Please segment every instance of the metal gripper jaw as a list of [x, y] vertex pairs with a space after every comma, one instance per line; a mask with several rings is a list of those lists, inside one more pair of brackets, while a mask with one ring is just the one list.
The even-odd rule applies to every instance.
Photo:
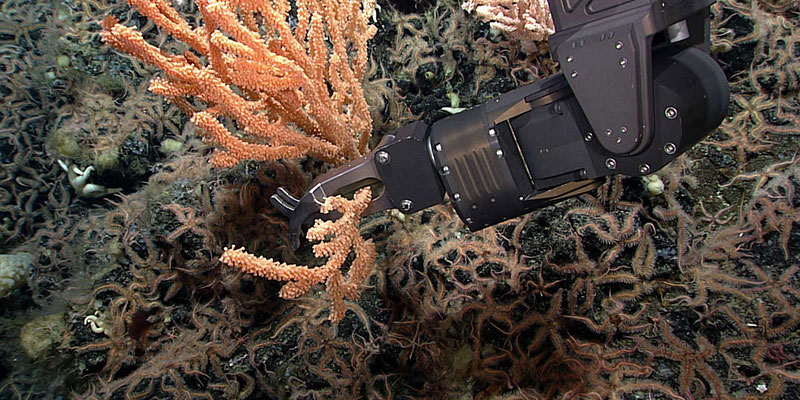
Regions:
[[429, 126], [421, 122], [415, 122], [399, 129], [383, 138], [376, 148], [359, 158], [317, 177], [306, 192], [299, 199], [281, 187], [271, 198], [271, 203], [284, 215], [290, 219], [290, 231], [292, 247], [296, 249], [299, 244], [299, 236], [302, 226], [308, 226], [316, 219], [334, 219], [340, 217], [334, 213], [322, 215], [319, 211], [327, 196], [339, 195], [350, 196], [359, 189], [366, 186], [372, 186], [373, 198], [365, 211], [365, 215], [389, 209], [398, 209], [403, 212], [409, 214], [442, 202], [444, 198], [444, 189], [433, 168], [430, 161], [427, 138]]

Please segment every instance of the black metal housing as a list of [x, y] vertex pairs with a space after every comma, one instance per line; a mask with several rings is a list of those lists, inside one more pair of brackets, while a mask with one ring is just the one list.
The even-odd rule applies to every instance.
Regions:
[[693, 47], [685, 48], [676, 46], [662, 49], [654, 58], [653, 68], [654, 106], [661, 110], [674, 110], [674, 114], [665, 111], [654, 117], [655, 135], [639, 153], [620, 155], [610, 151], [594, 135], [580, 103], [560, 74], [505, 94], [494, 100], [438, 122], [432, 126], [429, 138], [432, 160], [457, 212], [471, 230], [477, 230], [595, 188], [604, 176], [619, 173], [630, 175], [646, 175], [662, 167], [700, 140], [719, 124], [727, 109], [729, 92], [726, 80], [720, 68], [708, 54]]
[[673, 44], [683, 47], [699, 46], [707, 51], [709, 29], [708, 8], [715, 0], [548, 0], [557, 32], [549, 38], [551, 50], [569, 84], [579, 101], [597, 139], [607, 151], [619, 155], [644, 151], [654, 137], [657, 112], [655, 105], [653, 82], [653, 55], [659, 48]]

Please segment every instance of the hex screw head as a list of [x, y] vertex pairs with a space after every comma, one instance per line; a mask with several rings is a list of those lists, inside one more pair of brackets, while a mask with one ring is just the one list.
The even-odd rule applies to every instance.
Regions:
[[379, 163], [384, 165], [389, 163], [390, 159], [390, 158], [389, 154], [385, 151], [380, 151], [376, 153], [376, 159]]
[[674, 107], [670, 106], [665, 109], [664, 113], [666, 118], [670, 120], [674, 120], [678, 115], [678, 110]]
[[641, 164], [639, 167], [639, 172], [643, 175], [645, 175], [649, 173], [650, 171], [650, 167], [649, 165], [645, 163], [646, 164]]
[[407, 212], [411, 210], [413, 206], [413, 202], [412, 201], [408, 199], [404, 199], [403, 201], [402, 199], [400, 206], [401, 206], [401, 210]]
[[616, 160], [612, 158], [608, 158], [607, 160], [606, 158], [605, 164], [606, 168], [612, 170], [616, 169], [617, 165], [617, 164]]
[[675, 154], [677, 149], [676, 145], [670, 142], [669, 142], [664, 145], [664, 151], [665, 153], [670, 155]]

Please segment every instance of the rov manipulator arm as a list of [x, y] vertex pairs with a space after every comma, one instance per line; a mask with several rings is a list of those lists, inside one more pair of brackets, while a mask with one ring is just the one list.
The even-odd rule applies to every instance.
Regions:
[[299, 199], [280, 189], [271, 200], [289, 218], [293, 235], [319, 215], [319, 208], [327, 195], [346, 194], [367, 185], [380, 187], [366, 213], [395, 208], [410, 214], [444, 201], [446, 192], [458, 214], [470, 229], [475, 231], [596, 188], [606, 175], [619, 174], [638, 176], [654, 173], [717, 128], [728, 108], [729, 88], [723, 72], [709, 54], [709, 7], [714, 0], [548, 0], [557, 32], [549, 38], [551, 50], [561, 67], [562, 72], [504, 94], [495, 99], [429, 125], [417, 121], [385, 136], [379, 145], [363, 157], [318, 177], [308, 191]]

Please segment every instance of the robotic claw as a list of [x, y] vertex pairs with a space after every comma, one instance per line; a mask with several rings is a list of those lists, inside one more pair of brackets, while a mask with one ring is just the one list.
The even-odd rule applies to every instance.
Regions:
[[326, 196], [351, 193], [367, 184], [379, 187], [365, 213], [397, 208], [407, 215], [443, 202], [447, 193], [457, 213], [470, 229], [475, 231], [596, 188], [607, 175], [619, 173], [636, 176], [652, 174], [695, 144], [719, 125], [728, 108], [729, 88], [722, 70], [709, 55], [709, 7], [715, 0], [548, 0], [557, 32], [549, 38], [551, 50], [563, 71], [430, 125], [415, 122], [385, 136], [376, 148], [364, 156], [318, 177], [299, 200], [281, 187], [270, 201], [289, 219], [293, 245], [297, 249], [300, 228], [320, 217], [319, 210]]

